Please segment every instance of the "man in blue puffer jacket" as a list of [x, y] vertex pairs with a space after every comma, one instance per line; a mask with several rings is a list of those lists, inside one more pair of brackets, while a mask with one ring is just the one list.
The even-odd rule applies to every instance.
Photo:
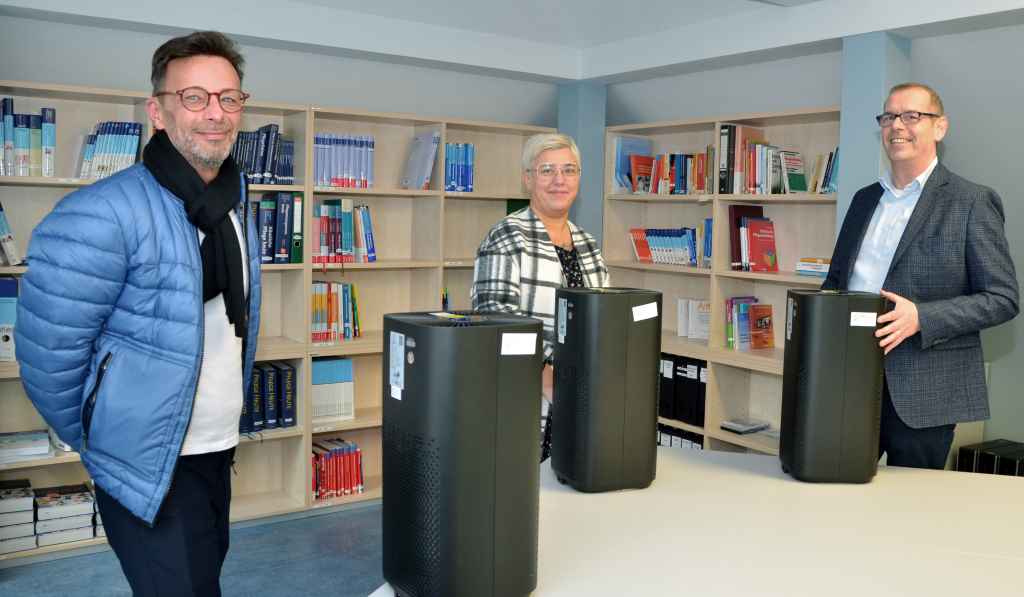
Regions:
[[254, 358], [260, 306], [260, 258], [254, 222], [248, 217], [244, 179], [230, 156], [247, 95], [240, 90], [243, 60], [232, 40], [216, 32], [199, 32], [165, 42], [152, 56], [153, 95], [145, 104], [155, 130], [139, 164], [66, 196], [35, 230], [28, 251], [29, 269], [22, 282], [16, 333], [17, 356], [26, 393], [60, 438], [77, 449], [96, 485], [97, 504], [110, 542], [136, 595], [219, 595], [219, 573], [227, 551], [231, 463], [238, 436], [239, 417]]

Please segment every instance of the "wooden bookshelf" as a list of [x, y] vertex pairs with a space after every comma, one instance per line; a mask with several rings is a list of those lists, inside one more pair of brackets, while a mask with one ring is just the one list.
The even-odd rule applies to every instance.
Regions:
[[[819, 288], [823, 279], [793, 273], [799, 257], [830, 257], [835, 233], [836, 194], [799, 193], [782, 195], [718, 194], [716, 176], [714, 193], [691, 195], [661, 195], [622, 193], [614, 183], [615, 139], [620, 136], [649, 138], [655, 153], [703, 153], [707, 145], [714, 145], [718, 157], [720, 127], [725, 123], [762, 127], [766, 141], [785, 149], [795, 149], [803, 154], [808, 177], [818, 155], [827, 154], [839, 143], [839, 108], [827, 107], [778, 112], [737, 114], [708, 119], [689, 119], [615, 126], [606, 128], [604, 227], [604, 254], [616, 285], [659, 289], [663, 294], [663, 352], [708, 361], [705, 425], [694, 426], [663, 418], [662, 423], [704, 435], [706, 448], [778, 454], [778, 438], [765, 433], [740, 435], [720, 430], [721, 421], [739, 416], [765, 420], [777, 431], [781, 421], [781, 380], [784, 358], [784, 321], [787, 291], [792, 288]], [[711, 268], [639, 263], [634, 256], [628, 233], [630, 228], [696, 227], [707, 217], [713, 218]], [[737, 204], [761, 206], [774, 223], [781, 271], [773, 274], [730, 270], [728, 207]], [[773, 306], [775, 349], [739, 351], [725, 347], [725, 299], [750, 294]], [[711, 305], [710, 337], [706, 342], [677, 337], [676, 300], [682, 298], [709, 300]]]
[[[270, 102], [247, 103], [239, 130], [254, 130], [266, 124], [278, 124], [282, 137], [296, 142], [294, 185], [249, 185], [250, 200], [278, 192], [303, 194], [303, 230], [311, 231], [313, 203], [320, 198], [350, 198], [371, 208], [378, 260], [372, 263], [312, 264], [313, 240], [306, 235], [301, 264], [263, 264], [261, 320], [256, 359], [260, 362], [283, 360], [297, 367], [297, 426], [243, 436], [237, 450], [231, 518], [238, 521], [378, 499], [382, 496], [381, 458], [383, 314], [394, 312], [437, 310], [446, 285], [456, 307], [467, 308], [473, 258], [485, 232], [506, 213], [506, 200], [527, 198], [521, 185], [520, 154], [526, 137], [554, 128]], [[0, 96], [13, 96], [18, 113], [57, 108], [56, 177], [0, 177], [0, 199], [22, 249], [36, 226], [65, 194], [95, 181], [74, 178], [75, 159], [82, 136], [103, 120], [145, 122], [142, 145], [152, 133], [143, 107], [149, 93], [0, 80]], [[374, 188], [360, 189], [317, 186], [313, 161], [314, 136], [319, 133], [371, 135], [375, 138]], [[321, 502], [313, 500], [309, 459], [311, 444], [317, 437], [343, 437], [358, 444], [364, 453], [365, 492]], [[322, 280], [352, 282], [358, 286], [362, 335], [331, 346], [313, 345], [310, 340], [311, 284]], [[353, 360], [356, 419], [316, 424], [311, 417], [312, 359], [342, 356]], [[0, 363], [0, 432], [39, 429], [46, 425], [20, 388], [18, 363]], [[76, 453], [0, 466], [0, 479], [29, 478], [35, 486], [82, 482], [89, 478]], [[429, 190], [401, 190], [399, 183], [414, 133], [434, 129], [442, 135]], [[443, 147], [446, 142], [476, 143], [475, 193], [443, 192]], [[106, 543], [101, 538], [0, 556], [4, 560]], [[0, 275], [24, 275], [26, 266], [0, 268]]]

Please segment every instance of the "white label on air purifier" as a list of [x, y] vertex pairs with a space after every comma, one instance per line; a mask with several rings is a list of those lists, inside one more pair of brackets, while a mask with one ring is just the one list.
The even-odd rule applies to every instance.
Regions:
[[536, 351], [536, 347], [537, 333], [502, 333], [501, 346], [501, 355], [534, 355]]
[[390, 385], [390, 393], [391, 397], [398, 400], [402, 400], [402, 389], [394, 385]]
[[564, 345], [567, 328], [567, 298], [558, 298], [558, 310], [557, 330], [558, 342]]
[[657, 317], [658, 315], [657, 302], [652, 302], [642, 305], [635, 306], [632, 308], [633, 316], [633, 321], [637, 322]]
[[661, 362], [662, 376], [667, 379], [672, 379], [673, 375], [673, 367], [674, 363], [670, 360], [662, 360]]
[[850, 327], [875, 327], [876, 325], [877, 314], [873, 312], [850, 312]]
[[389, 382], [392, 387], [391, 396], [395, 397], [397, 387], [398, 393], [398, 399], [400, 399], [401, 390], [404, 390], [404, 378], [405, 360], [404, 356], [405, 342], [405, 334], [393, 331], [390, 332], [389, 371]]
[[792, 298], [788, 298], [787, 303], [786, 332], [786, 340], [789, 341], [791, 340], [794, 313], [795, 309], [795, 302]]

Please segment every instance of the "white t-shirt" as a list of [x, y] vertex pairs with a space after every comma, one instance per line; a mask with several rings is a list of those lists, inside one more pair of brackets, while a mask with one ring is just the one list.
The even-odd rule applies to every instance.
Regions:
[[[228, 320], [223, 294], [204, 303], [204, 349], [191, 420], [181, 451], [181, 455], [201, 454], [225, 450], [238, 444], [239, 438], [238, 430], [243, 400], [242, 339], [235, 335], [234, 327]], [[244, 289], [247, 297], [249, 291], [247, 250], [236, 213], [233, 209], [230, 216], [238, 237], [242, 256]], [[199, 230], [200, 244], [205, 235]]]

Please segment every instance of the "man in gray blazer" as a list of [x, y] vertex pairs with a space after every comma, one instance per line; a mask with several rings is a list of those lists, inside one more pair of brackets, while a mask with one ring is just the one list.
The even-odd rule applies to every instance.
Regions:
[[937, 145], [949, 127], [939, 95], [925, 84], [907, 83], [893, 87], [877, 120], [892, 171], [855, 194], [839, 235], [823, 289], [843, 289], [881, 293], [893, 307], [880, 317], [876, 335], [885, 354], [885, 377], [879, 454], [886, 453], [890, 465], [943, 469], [957, 422], [990, 418], [979, 331], [1012, 319], [1019, 311], [1017, 281], [1004, 231], [1004, 215], [1000, 197], [991, 189], [961, 178], [937, 162]]

